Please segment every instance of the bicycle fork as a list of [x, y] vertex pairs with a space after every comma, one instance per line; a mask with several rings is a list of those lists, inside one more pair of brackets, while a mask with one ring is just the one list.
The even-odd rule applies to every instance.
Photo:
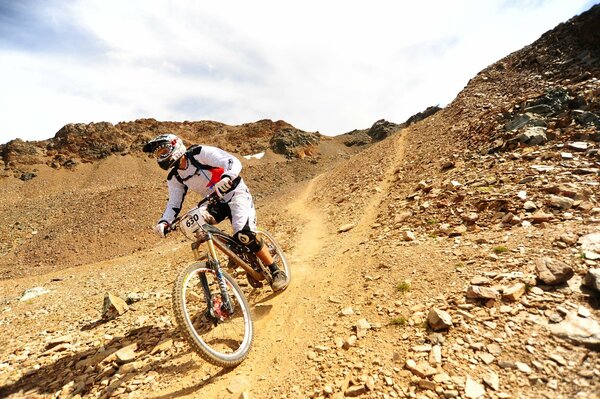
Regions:
[[221, 303], [215, 303], [214, 298], [213, 298], [205, 275], [201, 275], [201, 282], [205, 295], [205, 299], [210, 310], [212, 316], [219, 320], [223, 320], [230, 315], [233, 314], [234, 308], [231, 298], [227, 290], [227, 286], [217, 256], [215, 247], [212, 239], [212, 235], [208, 233], [207, 243], [209, 251], [209, 257], [207, 264], [209, 268], [215, 271], [221, 297]]

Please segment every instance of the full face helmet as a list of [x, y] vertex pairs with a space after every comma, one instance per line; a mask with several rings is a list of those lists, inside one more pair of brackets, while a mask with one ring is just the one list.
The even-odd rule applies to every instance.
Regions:
[[156, 159], [159, 165], [162, 169], [167, 170], [174, 166], [179, 159], [186, 153], [186, 148], [181, 138], [173, 134], [163, 134], [154, 138], [145, 144], [143, 148], [143, 152], [152, 153]]

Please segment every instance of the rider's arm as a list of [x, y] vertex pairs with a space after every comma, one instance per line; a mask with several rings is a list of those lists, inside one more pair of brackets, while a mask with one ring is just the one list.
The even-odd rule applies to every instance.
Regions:
[[227, 176], [232, 180], [236, 178], [240, 173], [242, 168], [242, 164], [236, 157], [221, 149], [214, 147], [203, 145], [200, 153], [194, 156], [200, 163], [223, 168], [223, 177]]
[[169, 199], [167, 203], [166, 208], [159, 222], [166, 222], [170, 225], [177, 216], [181, 210], [184, 199], [187, 191], [187, 187], [182, 183], [178, 181], [174, 174], [177, 171], [173, 170], [169, 175], [167, 179], [167, 184], [169, 195]]

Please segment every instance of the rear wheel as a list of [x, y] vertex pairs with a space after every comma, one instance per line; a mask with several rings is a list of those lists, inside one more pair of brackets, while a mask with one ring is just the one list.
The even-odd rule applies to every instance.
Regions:
[[173, 291], [173, 302], [174, 312], [182, 334], [195, 351], [205, 360], [215, 365], [227, 368], [237, 366], [246, 358], [253, 343], [253, 326], [249, 305], [240, 288], [230, 275], [223, 271], [223, 278], [231, 306], [226, 307], [226, 299], [222, 297], [216, 273], [203, 262], [199, 262], [189, 266], [178, 275]]
[[285, 272], [286, 278], [286, 287], [288, 286], [291, 280], [291, 272], [287, 261], [284, 252], [271, 234], [264, 230], [258, 230], [257, 233], [258, 238], [263, 240], [264, 244], [268, 249], [270, 253], [274, 260], [280, 268]]

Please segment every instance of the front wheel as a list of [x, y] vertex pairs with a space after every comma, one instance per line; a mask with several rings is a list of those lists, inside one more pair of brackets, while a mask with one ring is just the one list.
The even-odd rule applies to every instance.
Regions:
[[228, 368], [237, 366], [246, 358], [253, 343], [253, 323], [251, 317], [249, 304], [240, 288], [233, 278], [223, 270], [223, 279], [231, 306], [227, 306], [226, 299], [222, 297], [216, 272], [206, 266], [203, 261], [189, 266], [178, 275], [173, 290], [173, 305], [176, 318], [183, 336], [197, 353], [205, 360], [215, 365]]
[[285, 272], [286, 278], [286, 287], [288, 286], [291, 280], [291, 271], [283, 251], [275, 239], [271, 234], [264, 230], [257, 230], [257, 236], [263, 240], [264, 244], [268, 249], [270, 253], [274, 260], [281, 269]]

